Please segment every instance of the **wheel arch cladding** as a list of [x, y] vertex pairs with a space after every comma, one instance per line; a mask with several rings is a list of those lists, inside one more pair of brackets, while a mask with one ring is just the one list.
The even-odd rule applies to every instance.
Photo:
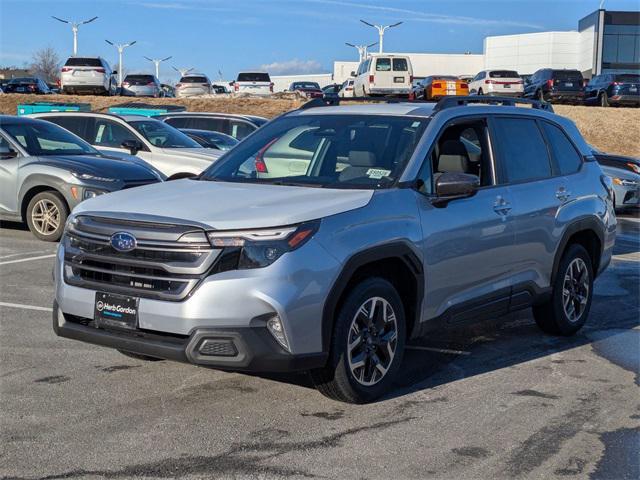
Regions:
[[334, 323], [335, 315], [341, 306], [353, 285], [365, 278], [369, 278], [374, 276], [386, 279], [395, 287], [402, 300], [407, 323], [406, 328], [407, 336], [410, 337], [414, 327], [418, 324], [424, 292], [424, 276], [422, 263], [412, 248], [405, 242], [394, 242], [394, 243], [373, 247], [355, 254], [346, 261], [325, 302], [322, 317], [322, 343], [323, 351], [329, 352]]
[[552, 273], [552, 283], [555, 279], [558, 271], [560, 260], [570, 244], [578, 244], [584, 247], [590, 255], [594, 276], [597, 276], [604, 243], [603, 225], [596, 218], [585, 218], [572, 223], [566, 228], [555, 256]]

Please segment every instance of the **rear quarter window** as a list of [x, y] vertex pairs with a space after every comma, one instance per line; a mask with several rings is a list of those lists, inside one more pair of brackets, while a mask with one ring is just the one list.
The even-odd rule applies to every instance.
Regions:
[[544, 121], [542, 125], [547, 138], [554, 161], [560, 173], [564, 175], [575, 173], [579, 170], [582, 163], [581, 157], [565, 133], [559, 128]]

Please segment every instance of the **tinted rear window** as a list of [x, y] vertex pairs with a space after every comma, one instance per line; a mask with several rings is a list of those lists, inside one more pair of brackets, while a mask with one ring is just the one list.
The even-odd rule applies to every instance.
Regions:
[[206, 77], [202, 76], [190, 76], [186, 77], [183, 77], [180, 79], [180, 83], [208, 83], [208, 81]]
[[503, 70], [499, 71], [493, 71], [488, 74], [492, 78], [519, 78], [519, 74], [515, 71]]
[[238, 76], [237, 81], [242, 82], [271, 82], [270, 77], [268, 73], [239, 73]]
[[124, 80], [126, 82], [133, 85], [145, 85], [149, 83], [154, 82], [154, 77], [151, 75], [127, 75]]
[[584, 76], [578, 71], [553, 71], [553, 78], [560, 81], [582, 81]]
[[378, 58], [376, 62], [376, 71], [391, 71], [391, 59], [389, 58]]
[[90, 58], [70, 57], [65, 64], [65, 66], [73, 66], [98, 67], [102, 67], [101, 61], [97, 58]]
[[640, 75], [630, 74], [618, 74], [620, 75], [615, 75], [615, 81], [617, 82], [630, 83], [640, 83]]
[[26, 77], [24, 78], [15, 78], [9, 81], [9, 84], [28, 84], [37, 83], [37, 79], [35, 78], [30, 77]]
[[408, 71], [408, 64], [407, 59], [403, 58], [394, 58], [393, 61], [393, 71]]

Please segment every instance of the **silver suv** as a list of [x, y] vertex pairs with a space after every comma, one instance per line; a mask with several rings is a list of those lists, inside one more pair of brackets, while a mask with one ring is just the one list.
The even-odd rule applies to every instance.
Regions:
[[610, 179], [605, 177], [573, 122], [550, 112], [548, 105], [528, 100], [534, 108], [517, 108], [514, 99], [457, 96], [434, 103], [384, 103], [345, 106], [327, 105], [320, 98], [265, 125], [232, 149], [198, 178], [185, 179], [82, 202], [71, 217], [58, 251], [53, 326], [58, 335], [113, 348], [142, 359], [168, 359], [234, 371], [309, 371], [318, 389], [327, 396], [346, 402], [368, 402], [388, 391], [400, 366], [406, 343], [441, 325], [460, 325], [532, 306], [537, 324], [548, 334], [571, 335], [585, 324], [593, 297], [593, 281], [610, 262], [616, 227]]

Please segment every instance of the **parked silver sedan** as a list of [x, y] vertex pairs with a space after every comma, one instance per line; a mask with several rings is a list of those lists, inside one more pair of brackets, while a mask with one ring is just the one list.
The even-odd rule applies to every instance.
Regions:
[[151, 74], [128, 74], [125, 78], [122, 84], [122, 95], [128, 96], [145, 97], [153, 97], [157, 98], [163, 96], [163, 90], [159, 81], [158, 78]]

